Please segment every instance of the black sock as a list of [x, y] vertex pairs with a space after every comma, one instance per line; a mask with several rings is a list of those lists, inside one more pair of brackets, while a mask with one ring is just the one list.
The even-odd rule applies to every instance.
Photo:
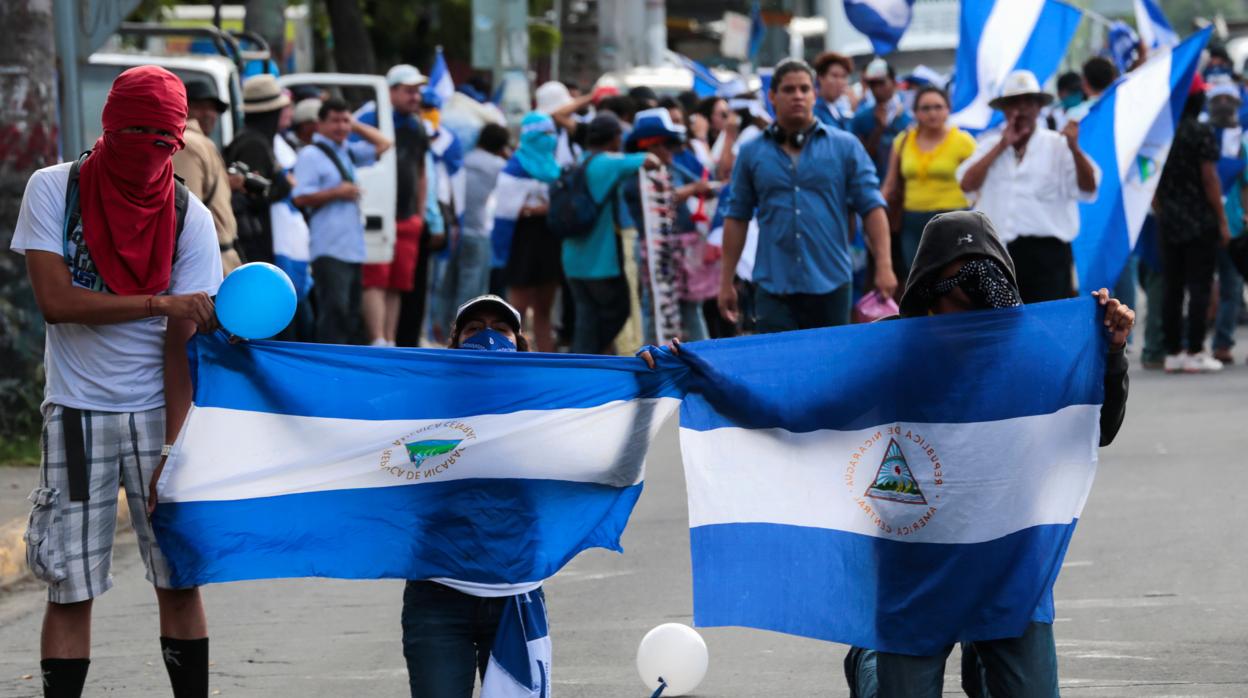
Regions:
[[57, 658], [41, 660], [42, 679], [45, 698], [79, 698], [82, 694], [90, 661], [88, 658], [75, 658], [71, 659]]
[[208, 694], [208, 638], [189, 640], [162, 637], [160, 639], [164, 661], [171, 683], [174, 698], [206, 698]]

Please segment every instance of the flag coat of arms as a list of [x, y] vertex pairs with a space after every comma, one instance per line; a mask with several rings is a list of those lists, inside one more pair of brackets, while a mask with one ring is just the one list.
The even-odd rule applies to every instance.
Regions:
[[619, 538], [642, 488], [645, 454], [653, 435], [678, 404], [683, 370], [649, 371], [639, 359], [417, 349], [383, 349], [260, 341], [234, 345], [217, 335], [197, 338], [189, 345], [195, 391], [192, 407], [159, 483], [154, 525], [177, 587], [246, 579], [319, 576], [342, 578], [452, 579], [476, 585], [512, 585], [547, 580], [581, 550], [596, 546], [620, 551]]
[[685, 345], [680, 354], [691, 366], [689, 390], [681, 409], [681, 443], [687, 480], [694, 588], [694, 622], [700, 626], [748, 626], [911, 655], [932, 655], [957, 641], [1018, 637], [1032, 619], [1052, 621], [1051, 588], [1095, 475], [1107, 348], [1094, 299], [1074, 299], [1032, 306], [791, 333]]

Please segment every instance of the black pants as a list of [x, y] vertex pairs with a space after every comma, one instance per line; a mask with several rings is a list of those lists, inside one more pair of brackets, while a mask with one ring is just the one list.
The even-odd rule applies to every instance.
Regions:
[[847, 283], [828, 294], [772, 294], [760, 286], [755, 288], [756, 333], [762, 334], [845, 325], [849, 323], [852, 305], [851, 284]]
[[429, 259], [432, 254], [428, 244], [428, 230], [422, 230], [416, 268], [413, 290], [401, 293], [399, 322], [396, 331], [396, 345], [403, 347], [419, 347], [421, 342], [429, 287]]
[[574, 336], [571, 352], [586, 354], [604, 353], [627, 322], [631, 311], [631, 300], [629, 287], [624, 275], [603, 279], [567, 279], [575, 307]]
[[[1199, 352], [1203, 348], [1207, 326], [1207, 314], [1217, 256], [1217, 244], [1208, 238], [1179, 244], [1162, 243], [1164, 290], [1162, 310], [1163, 343], [1167, 355], [1177, 354], [1185, 348], [1192, 353]], [[1186, 335], [1183, 321], [1185, 292], [1188, 297]]]
[[316, 323], [316, 340], [321, 343], [342, 344], [358, 343], [362, 336], [361, 296], [362, 292], [361, 264], [346, 262], [330, 257], [319, 257], [312, 262], [317, 316]]
[[1056, 238], [1048, 237], [1019, 237], [1006, 246], [1014, 262], [1020, 295], [1024, 303], [1034, 303], [1069, 298], [1076, 295], [1073, 255], [1071, 245]]

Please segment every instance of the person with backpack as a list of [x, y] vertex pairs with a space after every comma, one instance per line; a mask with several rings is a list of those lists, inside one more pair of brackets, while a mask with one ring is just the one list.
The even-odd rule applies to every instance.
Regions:
[[39, 485], [29, 494], [33, 505], [25, 538], [28, 564], [34, 576], [49, 586], [40, 648], [44, 696], [81, 696], [89, 666], [92, 602], [114, 584], [110, 572], [120, 487], [124, 488], [148, 581], [155, 586], [159, 612], [160, 641], [174, 696], [208, 696], [208, 640], [204, 609], [197, 588], [172, 589], [169, 566], [155, 539], [149, 516], [155, 504], [155, 483], [189, 409], [192, 388], [185, 344], [197, 330], [208, 332], [217, 327], [212, 297], [223, 275], [213, 215], [174, 178], [172, 156], [183, 147], [188, 106], [184, 86], [174, 74], [154, 65], [125, 70], [112, 85], [102, 112], [103, 136], [80, 158], [36, 171], [27, 184], [10, 249], [24, 255], [34, 296], [46, 324], [46, 381]]
[[[303, 209], [308, 217], [310, 255], [312, 259], [317, 342], [349, 345], [361, 339], [362, 264], [365, 260], [364, 221], [359, 202], [361, 191], [355, 181], [355, 167], [369, 165], [392, 144], [380, 132], [354, 119], [348, 105], [340, 99], [329, 99], [323, 103], [319, 112], [318, 133], [313, 136], [313, 143], [300, 150], [295, 165], [293, 199], [295, 205]], [[360, 142], [347, 141], [351, 132], [359, 133], [366, 141]]]
[[617, 232], [618, 187], [625, 179], [635, 175], [641, 167], [656, 168], [662, 163], [651, 153], [621, 154], [622, 126], [617, 116], [604, 112], [595, 117], [587, 127], [586, 143], [587, 151], [578, 167], [567, 169], [552, 188], [549, 218], [553, 233], [562, 239], [562, 261], [575, 307], [575, 329], [572, 352], [588, 354], [613, 353], [613, 342], [631, 313], [630, 291], [621, 263], [623, 257]]
[[521, 121], [519, 146], [499, 174], [495, 190], [495, 216], [492, 236], [495, 267], [501, 267], [509, 301], [516, 306], [523, 317], [532, 309], [535, 344], [538, 351], [549, 352], [555, 350], [551, 314], [561, 275], [560, 258], [560, 240], [552, 235], [546, 223], [549, 206], [548, 185], [560, 177], [560, 169], [555, 159], [557, 140], [555, 125], [550, 116], [537, 112], [530, 112]]

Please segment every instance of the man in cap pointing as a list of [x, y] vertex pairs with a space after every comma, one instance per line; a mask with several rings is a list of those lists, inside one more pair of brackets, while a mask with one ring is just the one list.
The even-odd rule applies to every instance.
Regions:
[[1042, 91], [1033, 73], [1018, 69], [1007, 76], [1000, 96], [990, 102], [990, 106], [1005, 113], [1004, 131], [981, 140], [974, 154], [959, 166], [958, 175], [963, 190], [974, 199], [974, 209], [988, 215], [1016, 263], [1018, 287], [1023, 301], [1029, 303], [1071, 297], [1077, 292], [1071, 243], [1079, 232], [1078, 202], [1094, 202], [1101, 175], [1098, 167], [1078, 145], [1079, 123], [1071, 120], [1060, 133], [1036, 127], [1041, 107], [1054, 99]]

